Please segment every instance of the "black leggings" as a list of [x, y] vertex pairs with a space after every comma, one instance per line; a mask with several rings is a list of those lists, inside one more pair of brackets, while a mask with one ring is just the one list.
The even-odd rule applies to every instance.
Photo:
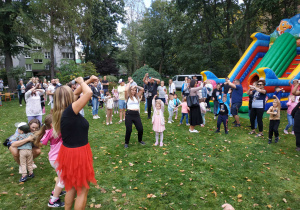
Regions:
[[211, 108], [209, 101], [210, 101], [211, 96], [207, 95], [207, 97], [205, 101], [207, 104], [207, 108]]
[[127, 110], [125, 116], [126, 136], [125, 134], [125, 144], [129, 144], [129, 142], [132, 130], [132, 123], [134, 124], [138, 132], [138, 141], [140, 142], [142, 141], [143, 133], [143, 127], [140, 116], [138, 111], [135, 111]]
[[263, 130], [263, 120], [264, 108], [252, 108], [250, 114], [251, 129], [254, 130], [255, 128], [255, 121], [257, 117], [258, 129], [259, 127], [259, 132], [262, 132]]
[[296, 147], [299, 147], [300, 149], [300, 132], [295, 132], [296, 140]]
[[279, 136], [278, 129], [280, 122], [280, 120], [270, 120], [269, 131], [269, 139], [272, 139], [273, 135], [273, 131], [275, 135], [275, 139], [276, 138]]
[[26, 94], [22, 93], [20, 94], [19, 95], [19, 104], [22, 104], [22, 100], [24, 97], [24, 101], [26, 105], [26, 103], [24, 95]]
[[148, 98], [147, 99], [147, 103], [148, 115], [148, 119], [152, 118], [151, 117], [151, 112], [152, 104], [153, 96], [152, 96]]

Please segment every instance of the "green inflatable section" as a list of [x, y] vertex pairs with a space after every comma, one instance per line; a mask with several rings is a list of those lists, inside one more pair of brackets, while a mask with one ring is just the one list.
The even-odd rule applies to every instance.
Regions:
[[289, 33], [284, 33], [276, 40], [270, 49], [263, 58], [252, 73], [250, 74], [258, 73], [257, 70], [258, 69], [262, 67], [267, 67], [273, 70], [276, 76], [279, 78], [283, 75], [285, 71], [291, 62], [297, 54], [296, 47], [297, 49], [295, 37]]

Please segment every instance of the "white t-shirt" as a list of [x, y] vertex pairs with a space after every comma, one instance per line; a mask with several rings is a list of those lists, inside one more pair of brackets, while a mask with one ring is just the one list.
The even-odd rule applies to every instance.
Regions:
[[122, 86], [121, 85], [117, 87], [119, 88], [117, 89], [119, 94], [119, 100], [125, 100], [125, 86], [126, 85]]
[[[50, 91], [50, 93], [54, 93], [55, 91], [55, 85], [54, 87], [51, 83], [47, 89], [47, 91]], [[49, 95], [49, 99], [51, 103], [51, 108], [53, 108], [53, 95]]]
[[212, 96], [213, 88], [212, 84], [206, 84], [207, 94], [210, 96]]
[[170, 86], [169, 84], [169, 93], [172, 93], [176, 92], [175, 84], [173, 82]]

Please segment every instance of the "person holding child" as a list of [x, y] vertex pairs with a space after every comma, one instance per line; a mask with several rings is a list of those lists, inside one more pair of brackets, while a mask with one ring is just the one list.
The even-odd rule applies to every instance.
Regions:
[[281, 105], [280, 101], [276, 95], [274, 95], [273, 98], [274, 98], [273, 102], [273, 106], [270, 107], [266, 113], [270, 115], [269, 120], [270, 120], [269, 129], [269, 137], [268, 144], [271, 144], [272, 142], [273, 132], [275, 135], [275, 143], [277, 143], [279, 139], [278, 126], [279, 128], [280, 120], [280, 115]]
[[[145, 145], [145, 142], [142, 141], [143, 133], [143, 126], [141, 120], [139, 110], [140, 112], [140, 98], [144, 91], [144, 88], [143, 88], [139, 86], [130, 86], [130, 84], [134, 81], [132, 80], [126, 85], [125, 92], [125, 97], [127, 100], [127, 108], [125, 120], [126, 132], [125, 139], [125, 143], [124, 147], [127, 148], [129, 147], [129, 142], [132, 131], [132, 124], [134, 124], [138, 132], [138, 141], [141, 145]], [[138, 93], [137, 94], [137, 89], [139, 89]]]
[[154, 109], [152, 118], [153, 130], [155, 133], [156, 140], [155, 145], [156, 147], [158, 144], [159, 134], [160, 136], [160, 145], [162, 148], [163, 144], [163, 133], [165, 129], [164, 109], [164, 105], [163, 101], [159, 99], [157, 101], [156, 98], [158, 96], [154, 96], [152, 103], [153, 109]]
[[292, 125], [292, 130], [291, 134], [294, 135], [294, 119], [292, 115], [292, 110], [296, 107], [297, 103], [295, 99], [296, 99], [294, 95], [290, 95], [289, 98], [289, 100], [286, 105], [287, 105], [288, 109], [287, 110], [287, 115], [288, 125], [285, 127], [284, 132], [285, 134], [289, 134], [288, 130]]
[[230, 100], [230, 94], [224, 94], [221, 96], [220, 94], [217, 99], [219, 100], [218, 103], [217, 115], [218, 115], [217, 125], [217, 129], [215, 132], [215, 133], [219, 133], [220, 131], [220, 127], [223, 122], [225, 134], [228, 134], [228, 115], [230, 108], [230, 104], [229, 106]]

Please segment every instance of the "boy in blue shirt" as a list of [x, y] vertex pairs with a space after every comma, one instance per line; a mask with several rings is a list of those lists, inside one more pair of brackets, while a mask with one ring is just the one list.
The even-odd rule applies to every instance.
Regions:
[[225, 134], [228, 134], [228, 125], [227, 127], [228, 121], [228, 115], [230, 108], [229, 104], [230, 100], [230, 94], [223, 94], [221, 98], [221, 96], [218, 97], [218, 101], [219, 103], [217, 113], [218, 117], [217, 124], [217, 131], [216, 129], [215, 133], [219, 133], [220, 131], [220, 127], [223, 122], [224, 126]]

